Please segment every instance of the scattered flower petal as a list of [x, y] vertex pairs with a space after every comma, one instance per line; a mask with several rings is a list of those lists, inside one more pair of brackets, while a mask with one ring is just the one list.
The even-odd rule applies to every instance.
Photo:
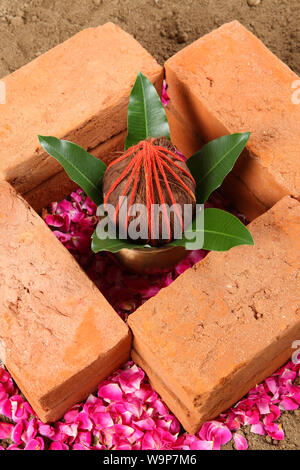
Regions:
[[247, 450], [248, 448], [248, 443], [245, 437], [238, 433], [235, 433], [233, 437], [236, 449], [239, 450]]
[[6, 439], [10, 438], [14, 427], [13, 424], [3, 423], [0, 422], [0, 439]]

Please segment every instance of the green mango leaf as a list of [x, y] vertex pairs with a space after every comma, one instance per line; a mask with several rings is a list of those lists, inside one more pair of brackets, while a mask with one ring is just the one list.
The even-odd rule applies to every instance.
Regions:
[[125, 144], [125, 150], [132, 146], [149, 137], [158, 137], [163, 136], [170, 140], [170, 135], [169, 126], [166, 114], [160, 98], [155, 88], [149, 79], [140, 72], [139, 72], [136, 80], [130, 95], [127, 118], [128, 133]]
[[255, 245], [251, 234], [245, 225], [235, 216], [228, 212], [215, 208], [209, 208], [204, 210], [204, 228], [205, 228], [203, 249], [214, 251], [226, 251], [235, 246], [242, 245]]
[[243, 223], [236, 217], [230, 213], [216, 208], [208, 208], [204, 210], [204, 226], [197, 228], [199, 235], [204, 235], [204, 241], [202, 246], [201, 240], [201, 236], [199, 236], [199, 246], [197, 242], [192, 244], [189, 238], [192, 238], [192, 234], [195, 233], [197, 224], [196, 218], [194, 219], [190, 229], [187, 229], [182, 239], [175, 240], [168, 245], [173, 246], [183, 246], [187, 249], [202, 249], [214, 251], [226, 251], [235, 246], [242, 245], [254, 245], [253, 239], [251, 234]]
[[81, 147], [71, 142], [65, 140], [61, 140], [50, 136], [38, 136], [40, 144], [47, 153], [59, 161], [70, 178], [72, 180], [82, 188], [85, 193], [89, 196], [92, 201], [98, 205], [102, 203], [103, 199], [101, 186], [103, 177], [107, 167], [105, 163], [90, 154]]
[[250, 132], [227, 135], [223, 136], [208, 143], [200, 150], [187, 160], [187, 165], [196, 182], [196, 197], [198, 203], [204, 203], [208, 198], [212, 192], [220, 186], [227, 175], [232, 169], [235, 163], [245, 146], [250, 136]]
[[[232, 214], [222, 210], [214, 208], [208, 208], [204, 210], [204, 226], [197, 228], [197, 223], [195, 218], [189, 230], [188, 228], [182, 238], [173, 241], [168, 244], [164, 245], [165, 248], [175, 246], [182, 246], [188, 250], [201, 249], [216, 251], [226, 251], [235, 246], [242, 245], [254, 245], [253, 239], [251, 234], [242, 222]], [[125, 240], [115, 239], [99, 239], [95, 231], [92, 237], [92, 251], [96, 253], [100, 251], [104, 251], [117, 252], [124, 248], [129, 249], [136, 249], [148, 247], [150, 245], [140, 245], [131, 243]], [[199, 236], [195, 243], [193, 240], [197, 231]]]

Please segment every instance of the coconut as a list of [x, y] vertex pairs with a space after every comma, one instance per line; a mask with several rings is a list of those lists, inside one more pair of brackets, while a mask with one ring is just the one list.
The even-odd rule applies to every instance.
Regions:
[[118, 228], [118, 233], [136, 243], [149, 244], [153, 246], [159, 246], [169, 242], [174, 238], [179, 238], [185, 228], [191, 223], [196, 204], [195, 191], [195, 182], [183, 158], [178, 155], [174, 146], [164, 137], [146, 139], [131, 147], [127, 151], [108, 166], [103, 181], [103, 189], [104, 205], [109, 204], [115, 208], [114, 222]]

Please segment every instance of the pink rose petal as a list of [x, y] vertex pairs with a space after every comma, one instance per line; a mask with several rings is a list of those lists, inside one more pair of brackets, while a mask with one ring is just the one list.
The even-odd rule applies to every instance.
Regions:
[[265, 426], [265, 430], [266, 430], [268, 435], [274, 439], [276, 440], [280, 440], [284, 439], [284, 433], [281, 426], [275, 423], [271, 423], [273, 424], [266, 424]]
[[99, 388], [98, 395], [103, 398], [112, 401], [117, 401], [122, 400], [122, 392], [118, 384], [108, 384]]
[[247, 450], [248, 448], [248, 443], [244, 436], [238, 433], [235, 433], [233, 436], [234, 441], [236, 449], [239, 450]]
[[299, 405], [299, 404], [295, 402], [295, 401], [288, 397], [284, 397], [282, 401], [280, 403], [280, 408], [285, 410], [287, 411], [294, 410], [298, 409]]
[[49, 450], [69, 450], [69, 448], [66, 444], [59, 442], [52, 442], [49, 447]]
[[44, 442], [42, 438], [41, 437], [37, 437], [37, 438], [29, 440], [24, 449], [25, 450], [43, 450], [44, 448]]
[[253, 424], [250, 429], [252, 433], [260, 435], [264, 435], [266, 434], [265, 431], [263, 424], [260, 422], [256, 424]]
[[10, 438], [13, 430], [14, 426], [13, 424], [5, 423], [1, 423], [0, 421], [0, 439], [5, 439]]
[[223, 445], [230, 441], [232, 437], [230, 430], [223, 424], [217, 421], [211, 421], [204, 423], [201, 429], [199, 434], [201, 439], [214, 442], [214, 448], [218, 448]]
[[211, 441], [197, 440], [190, 445], [190, 450], [213, 450], [213, 441]]

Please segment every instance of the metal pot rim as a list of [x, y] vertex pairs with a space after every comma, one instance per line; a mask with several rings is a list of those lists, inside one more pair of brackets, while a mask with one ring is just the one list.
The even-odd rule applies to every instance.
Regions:
[[167, 247], [163, 246], [159, 247], [154, 247], [148, 246], [150, 247], [145, 247], [137, 248], [137, 247], [130, 249], [132, 248], [123, 248], [117, 252], [133, 252], [133, 251], [137, 252], [141, 252], [149, 254], [166, 252], [167, 251], [172, 250], [176, 248], [182, 248], [184, 247], [176, 246], [171, 246]]

